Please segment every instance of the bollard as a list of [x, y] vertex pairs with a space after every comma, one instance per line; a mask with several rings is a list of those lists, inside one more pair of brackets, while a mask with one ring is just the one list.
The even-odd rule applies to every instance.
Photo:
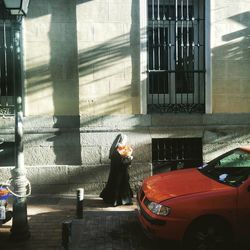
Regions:
[[78, 190], [77, 188], [77, 209], [76, 214], [78, 219], [82, 219], [83, 217], [83, 204], [84, 194], [84, 190], [83, 188], [79, 188]]
[[71, 235], [71, 227], [72, 221], [70, 220], [66, 221], [65, 220], [62, 224], [62, 248], [66, 250], [70, 249], [69, 248], [70, 239]]

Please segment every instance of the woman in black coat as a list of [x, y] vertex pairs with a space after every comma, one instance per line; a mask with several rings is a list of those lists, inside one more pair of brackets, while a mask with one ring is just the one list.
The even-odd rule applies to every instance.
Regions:
[[122, 156], [119, 152], [119, 147], [126, 145], [127, 139], [126, 135], [119, 134], [116, 138], [113, 144], [110, 149], [110, 153], [109, 157], [111, 160], [111, 164], [110, 171], [107, 184], [100, 194], [100, 197], [103, 198], [104, 202], [111, 204], [114, 206], [123, 205], [128, 205], [132, 204], [133, 193], [129, 183], [129, 177], [128, 168], [131, 163], [132, 156], [126, 157]]

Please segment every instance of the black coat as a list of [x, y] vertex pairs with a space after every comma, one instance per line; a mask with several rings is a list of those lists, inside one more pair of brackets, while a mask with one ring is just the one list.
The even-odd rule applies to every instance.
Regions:
[[129, 162], [124, 163], [123, 159], [116, 149], [115, 149], [110, 157], [111, 161], [110, 173], [109, 174], [108, 181], [105, 187], [102, 191], [100, 195], [101, 198], [103, 198], [104, 202], [111, 204], [114, 206], [121, 205], [127, 205], [132, 204], [132, 201], [133, 193], [130, 186], [129, 181], [129, 177], [128, 168], [130, 164]]

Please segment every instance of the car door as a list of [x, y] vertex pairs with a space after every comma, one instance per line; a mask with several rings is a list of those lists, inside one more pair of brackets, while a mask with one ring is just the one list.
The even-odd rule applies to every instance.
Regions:
[[250, 175], [247, 180], [238, 188], [238, 209], [237, 213], [238, 219], [238, 224], [237, 231], [240, 235], [239, 236], [249, 237], [250, 235]]

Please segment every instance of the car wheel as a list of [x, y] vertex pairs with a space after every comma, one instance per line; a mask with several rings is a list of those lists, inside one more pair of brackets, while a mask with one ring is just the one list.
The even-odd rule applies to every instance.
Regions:
[[217, 220], [214, 220], [210, 218], [211, 219], [202, 220], [197, 222], [193, 224], [187, 232], [184, 238], [183, 244], [183, 248], [186, 250], [226, 250], [232, 249], [232, 238], [230, 234], [230, 231], [227, 226], [223, 223]]

